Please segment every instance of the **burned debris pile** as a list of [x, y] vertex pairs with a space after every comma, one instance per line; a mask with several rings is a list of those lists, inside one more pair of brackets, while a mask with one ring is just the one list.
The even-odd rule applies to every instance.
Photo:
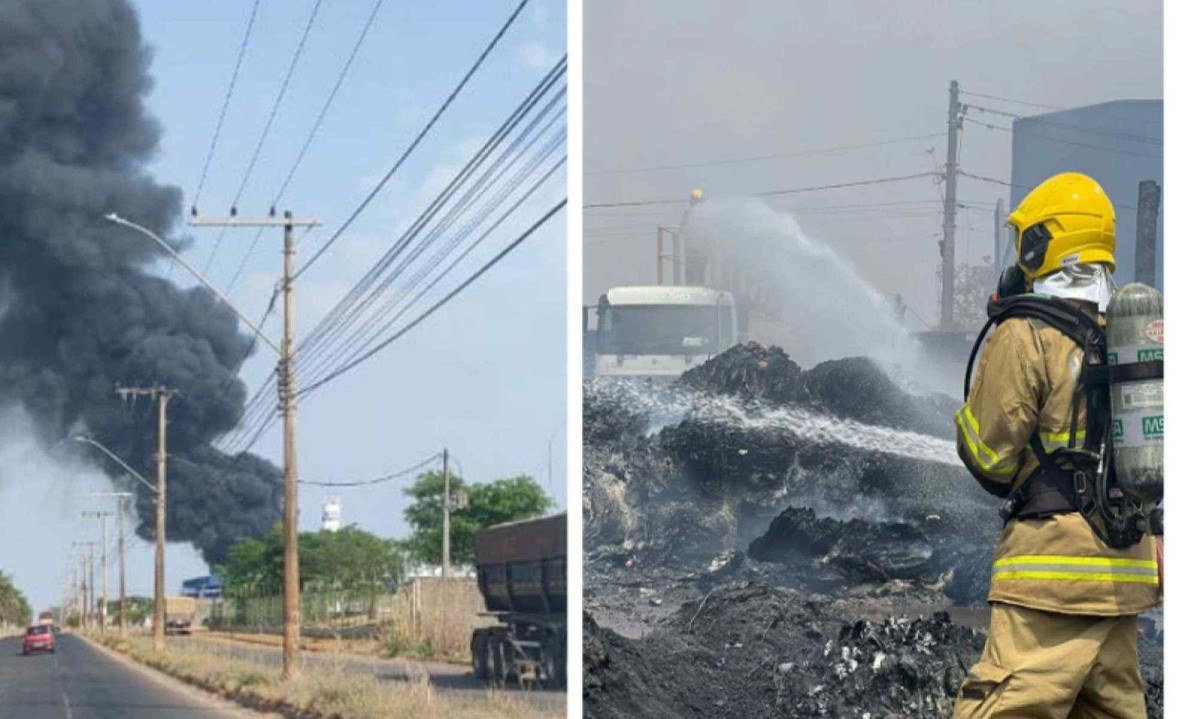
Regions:
[[869, 621], [847, 617], [826, 600], [815, 599], [800, 592], [738, 582], [719, 587], [697, 601], [686, 604], [663, 627], [641, 640], [628, 640], [596, 625], [594, 621], [585, 622], [585, 666], [584, 699], [587, 716], [596, 719], [621, 716], [802, 717], [949, 717], [957, 687], [982, 648], [983, 634], [951, 623], [945, 613], [926, 618]]
[[[908, 392], [870, 360], [850, 358], [802, 370], [779, 349], [749, 344], [733, 348], [666, 386], [597, 379], [586, 384], [584, 399], [585, 606], [584, 709], [590, 719], [614, 717], [950, 717], [957, 687], [983, 647], [993, 546], [1000, 524], [995, 501], [976, 487], [953, 453], [954, 399]], [[1162, 717], [1162, 637], [1145, 636], [1140, 649], [1150, 718]]]
[[[954, 602], [981, 603], [986, 595], [990, 546], [998, 527], [979, 522], [981, 516], [993, 516], [992, 502], [956, 464], [951, 443], [954, 403], [944, 396], [913, 394], [897, 384], [870, 359], [854, 358], [825, 362], [805, 372], [781, 350], [750, 343], [733, 348], [685, 374], [672, 387], [593, 381], [585, 388], [585, 538], [589, 548], [620, 548], [630, 566], [708, 569], [723, 554], [746, 552], [755, 571], [741, 576], [766, 580], [771, 563], [790, 570], [807, 567], [785, 585], [828, 592], [853, 585], [898, 580], [941, 587]], [[942, 451], [942, 461], [932, 461], [926, 445]], [[982, 557], [984, 571], [970, 566]]]

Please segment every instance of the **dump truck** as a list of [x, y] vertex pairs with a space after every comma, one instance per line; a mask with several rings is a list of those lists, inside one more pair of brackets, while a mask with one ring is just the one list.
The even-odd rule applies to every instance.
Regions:
[[472, 635], [471, 648], [475, 678], [502, 684], [512, 680], [535, 680], [552, 687], [564, 687], [566, 683], [567, 521], [565, 512], [544, 517], [492, 526], [474, 534], [474, 549], [478, 588], [484, 600], [487, 615], [495, 618], [499, 624], [476, 629]]
[[197, 601], [194, 597], [180, 596], [171, 596], [166, 598], [166, 614], [165, 631], [169, 634], [191, 634], [197, 608]]

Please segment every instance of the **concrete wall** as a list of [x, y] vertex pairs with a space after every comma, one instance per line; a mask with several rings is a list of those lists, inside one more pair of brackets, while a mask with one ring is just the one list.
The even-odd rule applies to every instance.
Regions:
[[[1023, 118], [1013, 121], [1011, 206], [1017, 205], [1028, 191], [1052, 175], [1067, 171], [1081, 172], [1093, 177], [1104, 187], [1116, 207], [1118, 243], [1117, 252], [1117, 282], [1123, 284], [1133, 280], [1138, 182], [1144, 180], [1163, 181], [1163, 100], [1122, 100]], [[1156, 286], [1162, 288], [1163, 266], [1163, 235], [1162, 208], [1167, 203], [1165, 186], [1158, 220]]]

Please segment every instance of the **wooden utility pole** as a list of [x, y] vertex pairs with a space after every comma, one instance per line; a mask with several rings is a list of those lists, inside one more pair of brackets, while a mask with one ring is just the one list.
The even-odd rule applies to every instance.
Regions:
[[[284, 535], [283, 584], [284, 625], [282, 649], [283, 677], [290, 678], [297, 674], [300, 667], [300, 592], [297, 527], [298, 523], [296, 433], [296, 405], [297, 389], [294, 376], [293, 359], [295, 320], [294, 283], [294, 227], [315, 227], [321, 224], [318, 219], [296, 220], [290, 211], [285, 211], [282, 219], [276, 218], [272, 209], [272, 217], [258, 219], [193, 217], [188, 224], [192, 226], [215, 227], [283, 227], [283, 270], [282, 287], [284, 314], [283, 342], [278, 346], [270, 345], [279, 353], [278, 378], [280, 408], [283, 418], [283, 531]], [[242, 314], [226, 300], [218, 294], [235, 313]]]
[[154, 398], [157, 402], [158, 414], [158, 444], [156, 456], [157, 475], [156, 494], [156, 527], [154, 573], [153, 645], [156, 650], [165, 648], [166, 599], [165, 592], [165, 546], [166, 524], [166, 454], [167, 404], [175, 391], [159, 386], [150, 388], [130, 387], [117, 387], [117, 393], [126, 399], [147, 396]]
[[959, 86], [957, 80], [951, 80], [949, 95], [947, 149], [945, 169], [943, 175], [945, 190], [943, 213], [943, 238], [941, 244], [941, 277], [940, 328], [943, 332], [955, 330], [954, 309], [955, 259], [955, 237], [957, 204], [958, 150], [958, 137], [961, 126], [962, 107], [959, 100]]
[[451, 538], [450, 523], [451, 519], [450, 504], [450, 478], [448, 464], [448, 449], [444, 449], [442, 454], [443, 462], [443, 478], [444, 482], [443, 509], [442, 566], [442, 578], [446, 579], [450, 577], [451, 557]]
[[101, 603], [99, 612], [100, 616], [100, 626], [102, 631], [107, 629], [108, 623], [107, 618], [108, 595], [108, 572], [107, 549], [107, 533], [108, 519], [113, 513], [105, 511], [84, 511], [81, 516], [99, 518], [101, 522], [101, 574], [102, 580]]
[[127, 631], [126, 603], [126, 552], [124, 532], [124, 517], [126, 496], [119, 496], [118, 501], [117, 519], [118, 541], [119, 587], [118, 620], [120, 630], [123, 635]]

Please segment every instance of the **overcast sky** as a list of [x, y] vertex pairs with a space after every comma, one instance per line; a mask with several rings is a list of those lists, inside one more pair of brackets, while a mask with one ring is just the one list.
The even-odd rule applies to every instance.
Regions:
[[[552, 445], [552, 496], [565, 508], [566, 328], [565, 220], [560, 215], [424, 324], [375, 358], [302, 403], [298, 417], [299, 469], [301, 480], [351, 481], [372, 478], [403, 468], [446, 447], [470, 483], [526, 473], [546, 483], [548, 443]], [[386, 1], [286, 198], [284, 208], [323, 219], [327, 225], [300, 242], [300, 262], [341, 223], [409, 143], [517, 6], [516, 0]], [[300, 337], [362, 275], [565, 51], [565, 5], [559, 0], [533, 0], [422, 145], [342, 240], [297, 285]], [[149, 112], [163, 125], [161, 148], [149, 170], [159, 182], [180, 185], [190, 204], [252, 4], [246, 0], [183, 3], [137, 0], [144, 40], [153, 50]], [[6, 537], [23, 537], [34, 553], [7, 541], [0, 562], [39, 607], [57, 600], [70, 543], [99, 535], [97, 520], [82, 521], [78, 513], [109, 503], [77, 496], [107, 486], [89, 466], [54, 467], [21, 432], [20, 413], [4, 412], [0, 425], [14, 430], [0, 437], [0, 515]], [[263, 0], [200, 204], [206, 215], [227, 212], [313, 4]], [[241, 204], [240, 215], [261, 215], [290, 166], [375, 0], [324, 3]], [[344, 520], [385, 536], [405, 535], [403, 484], [396, 482], [341, 492]], [[259, 245], [230, 295], [246, 314], [259, 318], [281, 270], [280, 234], [273, 230]], [[548, 208], [566, 195], [563, 171], [531, 203], [537, 213], [519, 214], [444, 283], [444, 293]], [[232, 279], [253, 232], [227, 234], [209, 272], [222, 288]], [[188, 545], [171, 545], [168, 556], [168, 589], [207, 569]], [[130, 558], [131, 592], [150, 592], [152, 548], [139, 540]], [[327, 489], [300, 487], [301, 528], [317, 529]], [[253, 392], [275, 361], [262, 347], [241, 372]], [[217, 233], [197, 230], [188, 257], [202, 266], [211, 254]], [[278, 464], [281, 441], [278, 429], [264, 434], [254, 450]], [[282, 322], [278, 311], [268, 320], [266, 332], [278, 338]], [[169, 276], [186, 285], [186, 275], [177, 269]]]
[[[1162, 98], [1162, 6], [1155, 2], [1073, 0], [1061, 2], [795, 2], [780, 0], [738, 4], [708, 0], [586, 2], [584, 13], [584, 204], [682, 198], [699, 186], [712, 198], [900, 176], [933, 170], [945, 162], [948, 86], [955, 78], [966, 91], [1065, 109], [1117, 99]], [[800, 227], [852, 261], [862, 275], [882, 293], [902, 293], [911, 309], [935, 323], [941, 187], [924, 178], [857, 188], [792, 194], [770, 199], [774, 207], [798, 212]], [[679, 223], [683, 204], [585, 210], [585, 300], [591, 304], [610, 285], [654, 282], [655, 225]], [[958, 197], [980, 208], [958, 213], [958, 257], [978, 261], [992, 250], [992, 211], [983, 208], [1008, 195], [1007, 188], [963, 178]], [[961, 145], [962, 170], [1007, 181], [1010, 170], [1010, 135], [967, 123]], [[965, 94], [962, 101], [1017, 113], [1038, 113], [1035, 107]], [[874, 147], [816, 154], [809, 152], [882, 142]], [[974, 116], [1009, 128], [1007, 118]], [[764, 156], [774, 159], [725, 162]]]

